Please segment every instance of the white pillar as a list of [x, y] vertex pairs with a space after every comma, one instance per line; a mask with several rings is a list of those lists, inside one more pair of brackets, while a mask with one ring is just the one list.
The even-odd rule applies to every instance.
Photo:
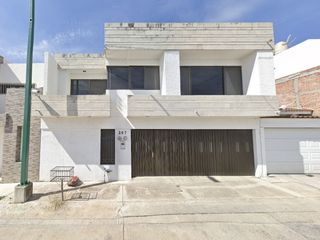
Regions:
[[275, 85], [274, 70], [273, 53], [268, 51], [269, 52], [255, 52], [242, 60], [242, 70], [243, 84], [244, 94], [249, 95], [276, 95]]
[[44, 95], [54, 95], [58, 94], [58, 70], [58, 66], [54, 56], [47, 52], [44, 55], [44, 82], [43, 91]]
[[161, 59], [160, 68], [160, 77], [161, 91], [161, 95], [181, 95], [180, 82], [180, 55], [179, 51], [165, 51]]
[[254, 129], [253, 134], [254, 155], [255, 163], [255, 176], [258, 177], [265, 177], [267, 176], [267, 172], [265, 158], [264, 139], [264, 128], [261, 128], [259, 127]]

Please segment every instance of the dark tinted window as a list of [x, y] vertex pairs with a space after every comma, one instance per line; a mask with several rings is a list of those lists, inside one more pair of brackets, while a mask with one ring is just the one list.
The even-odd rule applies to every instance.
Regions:
[[241, 67], [224, 67], [224, 83], [225, 95], [241, 95], [243, 94], [242, 83], [242, 78]]
[[144, 67], [131, 67], [130, 70], [130, 78], [128, 78], [132, 81], [130, 81], [131, 85], [130, 89], [144, 89]]
[[133, 66], [129, 67], [108, 67], [108, 71], [109, 89], [134, 89], [149, 90], [160, 89], [159, 76], [159, 67], [147, 66]]
[[78, 80], [77, 85], [78, 83], [77, 90], [77, 95], [86, 95], [90, 94], [90, 81], [88, 80]]
[[71, 95], [104, 95], [107, 88], [107, 81], [105, 80], [71, 80]]
[[113, 89], [128, 89], [129, 83], [129, 69], [126, 67], [111, 67], [113, 68], [109, 68], [109, 77], [108, 79], [110, 83], [110, 88]]
[[219, 95], [223, 94], [223, 87], [222, 72], [222, 68], [220, 67], [195, 67], [191, 69], [191, 79], [192, 95]]
[[101, 132], [101, 155], [100, 164], [115, 164], [115, 130], [113, 129], [102, 129]]
[[159, 90], [160, 88], [159, 67], [144, 67], [144, 89], [153, 90]]
[[191, 84], [190, 67], [181, 67], [181, 72], [180, 70], [181, 78], [181, 94], [184, 95], [191, 95]]
[[242, 88], [241, 67], [207, 67], [197, 66], [195, 67], [181, 67], [181, 95], [222, 95], [226, 94], [233, 95], [242, 95]]

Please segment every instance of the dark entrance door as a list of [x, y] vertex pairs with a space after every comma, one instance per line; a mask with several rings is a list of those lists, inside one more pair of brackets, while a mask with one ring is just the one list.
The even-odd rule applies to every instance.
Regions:
[[252, 130], [132, 130], [132, 176], [163, 176], [214, 175], [254, 175], [254, 164], [252, 134]]

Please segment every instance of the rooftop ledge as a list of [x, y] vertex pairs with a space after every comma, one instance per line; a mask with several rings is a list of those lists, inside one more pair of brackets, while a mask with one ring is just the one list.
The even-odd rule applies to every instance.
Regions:
[[272, 50], [274, 42], [273, 24], [270, 22], [235, 22], [231, 23], [105, 23], [105, 48], [106, 52], [113, 50], [140, 49], [177, 50], [190, 50], [195, 49], [218, 50], [239, 49], [262, 50]]

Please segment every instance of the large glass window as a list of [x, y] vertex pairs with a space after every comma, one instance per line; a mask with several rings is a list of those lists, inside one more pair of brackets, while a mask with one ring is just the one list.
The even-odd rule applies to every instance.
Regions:
[[159, 67], [151, 66], [139, 66], [121, 67], [117, 67], [109, 66], [108, 69], [108, 79], [109, 83], [108, 88], [111, 89], [126, 89], [149, 90], [155, 90], [160, 89], [159, 71]]
[[71, 80], [71, 95], [101, 95], [105, 94], [107, 87], [107, 81], [105, 80]]
[[194, 67], [181, 67], [181, 94], [184, 95], [242, 95], [242, 88], [241, 67], [235, 67], [199, 66]]
[[102, 129], [101, 132], [101, 147], [100, 164], [115, 164], [115, 130], [113, 129]]

